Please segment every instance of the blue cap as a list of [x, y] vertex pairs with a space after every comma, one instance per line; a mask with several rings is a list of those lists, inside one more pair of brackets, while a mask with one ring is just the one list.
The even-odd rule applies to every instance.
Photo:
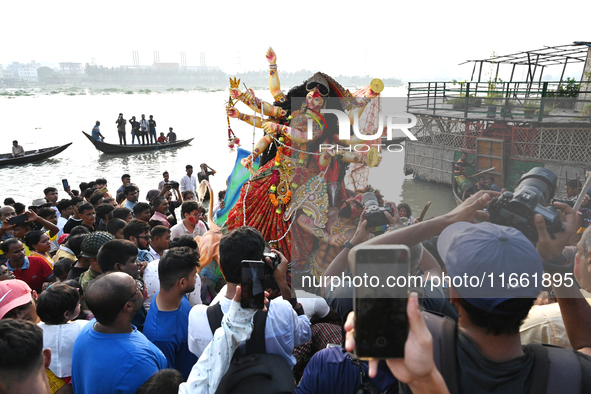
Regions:
[[451, 283], [461, 297], [479, 309], [495, 313], [494, 308], [504, 301], [514, 298], [536, 298], [539, 292], [543, 271], [542, 260], [533, 244], [518, 230], [512, 227], [501, 226], [487, 222], [476, 224], [465, 222], [458, 222], [446, 228], [439, 237], [437, 247], [440, 254], [446, 265], [447, 273], [451, 278]]

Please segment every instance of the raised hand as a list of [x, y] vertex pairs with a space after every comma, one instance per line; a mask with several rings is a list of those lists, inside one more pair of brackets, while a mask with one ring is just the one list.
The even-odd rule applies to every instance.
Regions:
[[250, 155], [245, 158], [241, 160], [241, 165], [246, 168], [249, 169], [252, 167], [253, 159], [252, 155]]
[[238, 88], [229, 88], [229, 91], [230, 95], [233, 99], [237, 99], [242, 93]]
[[255, 101], [255, 95], [253, 90], [252, 89], [248, 89], [247, 91], [243, 93], [243, 98], [245, 101], [249, 101], [252, 103], [256, 102]]
[[282, 126], [272, 122], [265, 122], [262, 126], [266, 134], [274, 135], [275, 134], [280, 130], [281, 127]]
[[270, 65], [275, 65], [276, 63], [277, 57], [274, 51], [270, 46], [269, 49], [267, 51], [265, 56]]
[[226, 110], [227, 116], [231, 117], [232, 118], [238, 118], [240, 114], [240, 112], [236, 109], [233, 107], [228, 107], [227, 105]]

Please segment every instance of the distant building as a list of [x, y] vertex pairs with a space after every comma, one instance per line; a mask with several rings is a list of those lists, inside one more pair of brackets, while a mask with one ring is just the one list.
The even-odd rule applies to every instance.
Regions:
[[60, 68], [60, 72], [65, 75], [72, 76], [82, 76], [84, 73], [84, 68], [82, 64], [80, 63], [66, 62], [63, 62], [59, 63]]
[[179, 63], [155, 63], [154, 62], [153, 67], [155, 70], [178, 70], [181, 68], [180, 67]]
[[37, 68], [35, 67], [36, 63], [35, 64], [33, 60], [34, 65], [28, 64], [22, 64], [18, 62], [14, 62], [8, 66], [4, 73], [4, 79], [10, 78], [16, 81], [29, 82], [38, 82]]
[[20, 81], [27, 82], [38, 82], [37, 68], [22, 67], [17, 69], [17, 77]]

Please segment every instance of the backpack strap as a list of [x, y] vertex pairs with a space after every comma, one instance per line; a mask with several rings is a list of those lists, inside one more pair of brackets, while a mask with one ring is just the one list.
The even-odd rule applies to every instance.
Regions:
[[457, 341], [457, 324], [452, 320], [448, 318], [443, 318], [441, 328], [441, 356], [445, 355], [446, 361], [442, 357], [441, 368], [441, 373], [447, 385], [450, 394], [458, 394], [459, 390], [457, 370], [457, 349], [456, 345]]
[[[245, 355], [250, 354], [265, 354], [266, 352], [265, 332], [267, 312], [263, 312], [262, 310], [258, 310], [255, 314], [253, 320], [254, 325], [252, 334], [250, 339], [246, 341]], [[207, 316], [212, 335], [220, 327], [224, 316], [220, 303], [209, 306], [207, 309]]]
[[533, 344], [526, 346], [534, 353], [534, 362], [532, 370], [531, 382], [529, 394], [542, 393], [547, 392], [548, 380], [549, 380], [550, 362], [547, 349], [542, 344]]
[[265, 333], [267, 313], [262, 310], [258, 310], [255, 314], [253, 320], [253, 331], [251, 335], [251, 338], [246, 341], [245, 355], [252, 354], [266, 354], [266, 350]]
[[207, 309], [207, 316], [209, 324], [212, 334], [214, 334], [217, 329], [221, 327], [221, 323], [224, 315], [222, 311], [220, 303], [209, 306]]
[[579, 359], [574, 351], [550, 345], [533, 344], [526, 346], [534, 353], [535, 357], [531, 380], [531, 385], [529, 393], [554, 393], [558, 392], [581, 393], [583, 376]]
[[440, 314], [429, 312], [421, 312], [427, 326], [433, 337], [433, 348], [434, 360], [437, 368], [441, 373], [451, 394], [459, 394], [459, 389], [457, 371], [457, 354], [456, 350], [457, 336], [457, 324], [451, 319]]

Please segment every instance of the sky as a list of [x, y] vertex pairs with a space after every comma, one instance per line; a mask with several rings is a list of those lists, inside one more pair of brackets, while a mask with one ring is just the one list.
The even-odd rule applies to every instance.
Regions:
[[[277, 52], [279, 69], [283, 71], [320, 70], [330, 75], [364, 75], [383, 78], [400, 78], [407, 81], [418, 80], [469, 79], [473, 65], [458, 65], [466, 60], [487, 58], [494, 52], [504, 54], [556, 45], [570, 44], [574, 41], [591, 41], [591, 31], [579, 12], [586, 10], [589, 4], [580, 0], [569, 1], [567, 7], [520, 1], [371, 1], [251, 1], [200, 1], [104, 0], [96, 2], [31, 0], [26, 2], [7, 2], [2, 8], [5, 17], [0, 25], [0, 64], [31, 61], [55, 63], [64, 62], [91, 63], [93, 58], [97, 64], [110, 67], [133, 64], [132, 50], [138, 50], [141, 65], [151, 65], [158, 50], [161, 62], [180, 63], [180, 52], [186, 52], [188, 66], [200, 66], [200, 53], [205, 52], [207, 66], [216, 66], [229, 73], [263, 69], [268, 66], [264, 56], [269, 45]], [[582, 66], [567, 68], [567, 75], [580, 76]], [[560, 69], [547, 71], [557, 79], [560, 75]], [[516, 79], [524, 75], [518, 69]]]

